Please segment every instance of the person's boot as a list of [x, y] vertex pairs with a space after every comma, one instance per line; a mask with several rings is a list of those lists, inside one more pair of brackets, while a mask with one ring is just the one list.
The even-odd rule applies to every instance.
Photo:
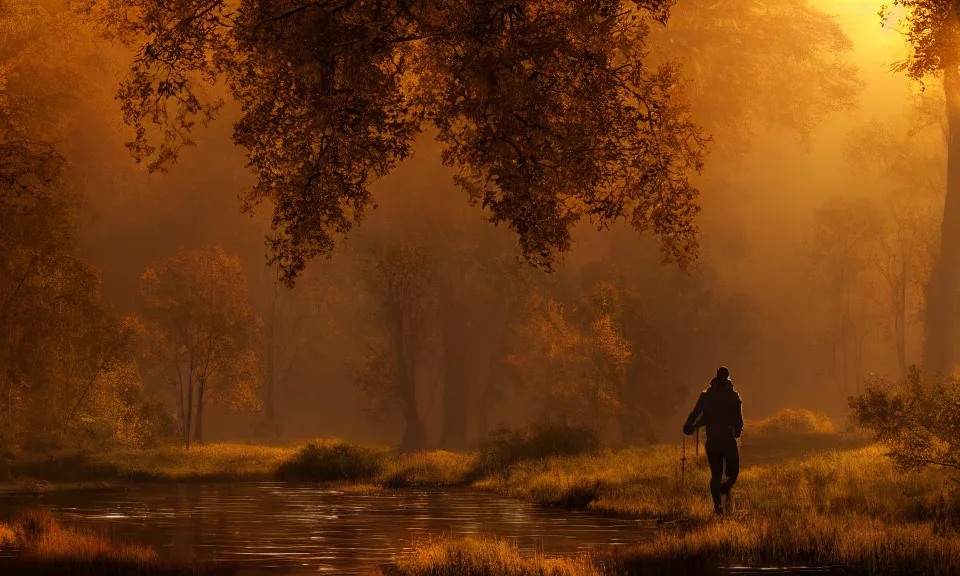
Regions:
[[724, 508], [720, 505], [716, 505], [714, 511], [714, 515], [717, 516], [722, 516], [724, 513]]

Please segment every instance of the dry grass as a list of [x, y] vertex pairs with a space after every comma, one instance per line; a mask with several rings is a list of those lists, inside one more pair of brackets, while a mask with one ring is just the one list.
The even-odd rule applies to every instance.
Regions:
[[384, 487], [376, 484], [354, 483], [345, 482], [343, 483], [333, 483], [332, 488], [337, 491], [346, 494], [374, 494], [384, 492]]
[[391, 487], [398, 487], [416, 485], [455, 485], [469, 483], [474, 476], [474, 472], [476, 461], [476, 455], [442, 451], [438, 450], [429, 452], [418, 452], [400, 455], [389, 460], [386, 464], [384, 472], [378, 480], [380, 484]]
[[17, 541], [15, 533], [12, 527], [8, 524], [0, 522], [0, 549], [9, 548], [16, 546]]
[[0, 567], [20, 573], [59, 574], [128, 574], [187, 575], [211, 573], [213, 567], [179, 565], [161, 561], [151, 548], [138, 545], [114, 543], [102, 536], [65, 528], [58, 524], [49, 510], [40, 508], [21, 511], [12, 524], [0, 524], [0, 548], [12, 548], [18, 551], [17, 556], [0, 560]]
[[[680, 482], [681, 470], [681, 447], [673, 444], [615, 450], [606, 449], [597, 454], [519, 462], [505, 473], [482, 479], [474, 483], [475, 487], [547, 505], [591, 509], [599, 512], [630, 517], [654, 519], [706, 519], [713, 513], [707, 493], [709, 474], [702, 448], [699, 461], [694, 458], [694, 448], [688, 445], [683, 487]], [[884, 485], [890, 492], [895, 482], [893, 469], [878, 447], [870, 447], [863, 437], [833, 434], [815, 434], [776, 438], [751, 437], [740, 450], [744, 465], [737, 488], [738, 499], [752, 498], [756, 508], [764, 508], [764, 502], [797, 501], [791, 496], [768, 493], [773, 489], [798, 486], [796, 475], [817, 485], [818, 478], [837, 478], [844, 483], [843, 495], [856, 499], [856, 480], [866, 474]], [[831, 493], [830, 498], [842, 497]]]
[[387, 487], [397, 487], [413, 485], [458, 485], [469, 483], [474, 477], [476, 455], [441, 451], [422, 452], [389, 456], [387, 448], [350, 442], [335, 438], [313, 440], [298, 446], [260, 446], [245, 444], [211, 444], [193, 447], [188, 451], [176, 445], [144, 450], [117, 450], [100, 453], [74, 453], [38, 458], [20, 463], [16, 471], [21, 477], [2, 486], [15, 491], [41, 491], [48, 484], [39, 484], [36, 479], [59, 482], [69, 486], [78, 486], [85, 482], [115, 480], [154, 481], [224, 481], [278, 477], [290, 480], [376, 484]]
[[763, 420], [746, 422], [745, 429], [749, 432], [762, 435], [805, 434], [831, 434], [837, 431], [833, 420], [821, 413], [803, 409], [788, 409], [781, 409], [775, 414]]
[[206, 479], [232, 479], [271, 476], [282, 462], [293, 454], [293, 448], [232, 444], [207, 444], [193, 447], [188, 451], [178, 447], [170, 446], [147, 450], [124, 450], [91, 455], [89, 459], [93, 465], [115, 468], [120, 476], [158, 478], [177, 480]]
[[845, 566], [869, 574], [914, 574], [939, 575], [956, 574], [960, 566], [960, 538], [940, 534], [928, 523], [890, 523], [863, 515], [829, 516], [820, 514], [786, 513], [778, 516], [713, 521], [690, 532], [665, 535], [649, 543], [603, 555], [601, 560], [608, 568], [607, 573], [644, 573], [699, 574], [704, 568], [728, 565], [777, 566], [805, 565], [822, 566]]
[[[794, 434], [778, 431], [775, 436], [752, 435], [741, 450], [744, 466], [735, 491], [735, 515], [715, 520], [708, 496], [708, 471], [701, 461], [688, 460], [684, 487], [679, 482], [680, 446], [660, 446], [605, 451], [601, 454], [520, 463], [503, 474], [475, 483], [479, 487], [546, 504], [585, 507], [605, 513], [663, 520], [661, 536], [647, 544], [592, 556], [595, 566], [604, 574], [704, 574], [721, 565], [816, 565], [845, 566], [868, 574], [960, 574], [960, 497], [950, 476], [934, 469], [914, 474], [898, 471], [880, 447], [868, 445], [862, 437], [821, 432]], [[468, 570], [449, 574], [474, 574]]]
[[528, 558], [522, 557], [514, 544], [504, 540], [474, 537], [452, 538], [445, 537], [436, 540], [420, 543], [413, 554], [400, 560], [393, 566], [380, 568], [379, 573], [385, 576], [598, 576], [602, 574], [587, 557], [549, 558], [538, 555]]
[[185, 481], [194, 480], [212, 481], [263, 478], [273, 477], [280, 463], [294, 455], [293, 448], [243, 445], [239, 444], [208, 444], [193, 447], [188, 451], [178, 446], [165, 446], [145, 450], [127, 449], [93, 453], [70, 453], [36, 457], [19, 462], [14, 471], [21, 477], [69, 483], [123, 479], [140, 481], [165, 480]]

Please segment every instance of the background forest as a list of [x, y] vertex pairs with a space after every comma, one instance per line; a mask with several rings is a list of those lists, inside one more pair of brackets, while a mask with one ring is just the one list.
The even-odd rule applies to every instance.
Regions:
[[[844, 417], [846, 403], [871, 373], [900, 378], [921, 361], [926, 288], [938, 253], [946, 177], [944, 97], [888, 70], [907, 48], [863, 3], [795, 0], [678, 0], [666, 25], [654, 24], [646, 41], [650, 62], [676, 62], [693, 122], [704, 130], [705, 165], [692, 179], [700, 192], [700, 255], [694, 266], [665, 263], [659, 240], [620, 221], [601, 231], [585, 220], [573, 227], [572, 247], [547, 271], [523, 261], [514, 231], [488, 223], [483, 209], [468, 204], [429, 129], [416, 138], [412, 157], [371, 186], [377, 206], [326, 257], [312, 260], [291, 288], [282, 266], [266, 264], [264, 239], [271, 229], [270, 199], [242, 214], [237, 194], [257, 185], [241, 150], [230, 141], [230, 126], [243, 111], [229, 98], [216, 120], [196, 129], [168, 173], [152, 172], [129, 158], [130, 110], [113, 99], [132, 56], [126, 47], [103, 40], [92, 24], [58, 0], [0, 0], [0, 443], [45, 448], [58, 446], [147, 445], [168, 441], [344, 435], [414, 448], [464, 448], [500, 425], [515, 426], [546, 418], [597, 427], [609, 442], [644, 443], [679, 433], [679, 418], [721, 363], [729, 367], [751, 418], [788, 406], [811, 408]], [[227, 94], [225, 86], [213, 84], [213, 97]]]

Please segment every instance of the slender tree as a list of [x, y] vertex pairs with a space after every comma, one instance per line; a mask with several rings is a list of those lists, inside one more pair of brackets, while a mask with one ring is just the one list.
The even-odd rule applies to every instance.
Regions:
[[828, 303], [829, 331], [832, 374], [844, 388], [846, 397], [850, 395], [850, 384], [859, 385], [863, 371], [863, 347], [867, 332], [876, 324], [869, 321], [875, 307], [873, 300], [876, 296], [875, 277], [871, 273], [883, 231], [882, 215], [877, 204], [869, 199], [852, 200], [837, 198], [825, 203], [816, 213], [808, 249], [818, 285], [822, 290], [822, 301]]
[[394, 238], [388, 241], [370, 241], [361, 251], [359, 264], [361, 276], [368, 292], [374, 316], [375, 334], [363, 367], [354, 370], [354, 381], [376, 405], [385, 410], [399, 409], [405, 424], [401, 445], [405, 450], [418, 450], [426, 447], [426, 434], [417, 399], [417, 382], [421, 370], [426, 340], [432, 329], [427, 317], [428, 299], [432, 297], [435, 268], [433, 255], [427, 243], [406, 239]]
[[261, 379], [257, 340], [260, 321], [251, 308], [243, 267], [238, 258], [228, 256], [220, 246], [192, 251], [181, 250], [155, 268], [148, 268], [141, 277], [141, 306], [145, 326], [149, 334], [147, 356], [154, 370], [172, 388], [178, 409], [185, 448], [189, 449], [191, 432], [195, 441], [202, 443], [204, 409], [208, 402], [216, 401], [238, 409], [258, 408]]

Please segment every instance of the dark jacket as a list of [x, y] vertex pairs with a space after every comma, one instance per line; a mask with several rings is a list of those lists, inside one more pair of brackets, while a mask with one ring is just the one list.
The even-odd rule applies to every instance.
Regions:
[[731, 380], [727, 379], [714, 378], [707, 389], [701, 393], [694, 409], [690, 414], [684, 427], [686, 433], [690, 435], [695, 427], [705, 426], [707, 436], [713, 438], [730, 437], [739, 438], [743, 429], [742, 401]]

